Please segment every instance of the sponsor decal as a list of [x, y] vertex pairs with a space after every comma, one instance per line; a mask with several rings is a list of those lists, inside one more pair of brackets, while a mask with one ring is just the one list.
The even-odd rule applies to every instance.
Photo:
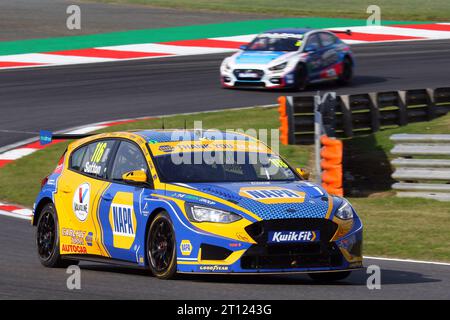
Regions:
[[159, 146], [158, 150], [162, 151], [163, 152], [172, 152], [174, 149], [174, 147], [169, 145], [162, 145], [160, 146]]
[[135, 240], [136, 232], [136, 218], [133, 206], [133, 193], [118, 192], [112, 201], [110, 209], [109, 218], [113, 236], [113, 246], [117, 248], [126, 249], [130, 249]]
[[190, 241], [188, 240], [182, 240], [180, 246], [180, 250], [183, 256], [189, 256], [191, 254], [192, 250], [192, 245]]
[[93, 238], [93, 233], [91, 232], [89, 232], [85, 238], [85, 241], [88, 246], [92, 246]]
[[249, 198], [260, 202], [269, 204], [274, 203], [303, 203], [305, 199], [305, 192], [298, 191], [290, 189], [278, 187], [245, 187], [240, 189], [239, 195], [243, 197]]
[[203, 266], [199, 266], [199, 270], [204, 271], [218, 272], [223, 271], [227, 271], [229, 270], [229, 266], [213, 265], [201, 265]]
[[240, 243], [229, 243], [229, 246], [233, 248], [241, 247], [243, 245]]
[[320, 231], [277, 231], [273, 232], [274, 231], [268, 233], [268, 243], [281, 243], [302, 242], [314, 242], [320, 240]]
[[75, 230], [68, 228], [62, 228], [61, 236], [63, 237], [67, 237], [71, 239], [71, 244], [76, 245], [83, 245], [85, 244], [84, 239], [85, 241], [86, 234], [87, 232], [79, 230]]
[[236, 237], [240, 240], [246, 242], [250, 242], [251, 240], [246, 234], [240, 233], [236, 233]]
[[62, 252], [68, 253], [81, 254], [87, 254], [87, 250], [86, 247], [79, 245], [73, 245], [63, 244], [61, 250], [62, 248]]
[[90, 191], [90, 185], [87, 183], [82, 183], [76, 190], [74, 194], [73, 201], [73, 210], [77, 218], [82, 222], [83, 222], [87, 219], [89, 211]]

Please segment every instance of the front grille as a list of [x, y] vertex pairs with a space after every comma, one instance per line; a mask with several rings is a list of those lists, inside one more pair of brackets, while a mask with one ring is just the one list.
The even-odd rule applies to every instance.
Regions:
[[295, 219], [281, 219], [263, 220], [252, 224], [246, 227], [245, 229], [250, 236], [259, 244], [267, 242], [269, 231], [293, 231], [316, 230], [320, 230], [320, 237], [322, 242], [329, 242], [337, 230], [337, 224], [330, 220], [318, 218], [299, 218]]
[[[257, 222], [245, 228], [249, 235], [258, 243], [251, 246], [241, 258], [241, 267], [244, 269], [279, 269], [302, 268], [325, 267], [336, 267], [342, 265], [342, 255], [336, 244], [330, 241], [337, 229], [337, 224], [327, 219], [284, 219], [268, 220]], [[309, 230], [320, 230], [320, 241], [316, 242], [292, 243], [268, 243], [268, 233], [271, 231], [306, 231]]]
[[247, 81], [249, 82], [244, 82], [236, 81], [234, 86], [237, 87], [243, 87], [248, 88], [252, 87], [253, 88], [257, 87], [264, 88], [266, 83], [258, 81], [253, 82]]
[[232, 252], [232, 251], [226, 248], [221, 247], [213, 245], [202, 243], [200, 249], [201, 247], [201, 260], [225, 260]]
[[253, 69], [236, 69], [232, 72], [238, 80], [250, 80], [257, 81], [261, 79], [264, 75], [264, 71], [263, 70]]

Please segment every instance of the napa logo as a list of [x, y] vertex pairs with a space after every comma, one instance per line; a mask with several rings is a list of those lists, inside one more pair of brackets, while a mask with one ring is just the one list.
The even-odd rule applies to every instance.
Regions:
[[112, 230], [113, 238], [113, 246], [117, 248], [126, 249], [130, 249], [136, 237], [136, 226], [137, 226], [135, 213], [133, 207], [133, 193], [118, 192], [115, 196], [110, 207], [109, 219]]
[[298, 191], [290, 189], [279, 187], [272, 187], [269, 186], [265, 187], [245, 187], [240, 189], [239, 194], [240, 196], [252, 199], [260, 202], [269, 204], [278, 203], [303, 203], [305, 199], [305, 192]]
[[83, 222], [87, 219], [89, 211], [90, 191], [90, 185], [87, 183], [83, 183], [76, 189], [73, 198], [73, 210], [75, 214], [79, 221]]
[[191, 254], [192, 250], [192, 245], [190, 241], [188, 240], [182, 240], [180, 246], [180, 250], [183, 256], [189, 256]]
[[282, 243], [303, 242], [310, 242], [319, 241], [320, 235], [320, 231], [277, 231], [273, 232], [269, 232], [268, 237], [268, 243]]

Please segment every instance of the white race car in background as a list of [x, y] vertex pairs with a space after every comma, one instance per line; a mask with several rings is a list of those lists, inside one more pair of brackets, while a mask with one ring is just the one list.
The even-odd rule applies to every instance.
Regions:
[[241, 50], [233, 55], [224, 59], [220, 68], [222, 86], [227, 88], [236, 87], [283, 88], [292, 88], [302, 91], [309, 83], [333, 80], [337, 80], [343, 84], [350, 84], [353, 74], [354, 59], [349, 46], [341, 41], [334, 33], [325, 30], [305, 29], [277, 29], [264, 32], [247, 45], [241, 46]]

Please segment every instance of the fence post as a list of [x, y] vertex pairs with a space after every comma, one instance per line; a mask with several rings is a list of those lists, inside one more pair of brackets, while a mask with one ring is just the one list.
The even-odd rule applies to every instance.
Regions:
[[340, 98], [341, 107], [342, 115], [342, 119], [344, 135], [347, 137], [352, 137], [353, 135], [352, 114], [350, 109], [349, 96], [347, 95], [341, 95]]
[[372, 132], [376, 132], [380, 130], [380, 113], [378, 103], [378, 93], [376, 92], [370, 92], [369, 95], [371, 102], [370, 109], [371, 107], [371, 120]]
[[399, 114], [398, 116], [399, 122], [399, 126], [403, 126], [408, 124], [408, 118], [406, 102], [406, 91], [398, 91], [399, 100], [398, 98], [399, 106], [398, 105], [399, 110]]
[[430, 88], [428, 88], [426, 89], [428, 96], [428, 109], [427, 107], [428, 113], [428, 119], [431, 120], [437, 117], [437, 109], [435, 104], [434, 95], [434, 89]]

